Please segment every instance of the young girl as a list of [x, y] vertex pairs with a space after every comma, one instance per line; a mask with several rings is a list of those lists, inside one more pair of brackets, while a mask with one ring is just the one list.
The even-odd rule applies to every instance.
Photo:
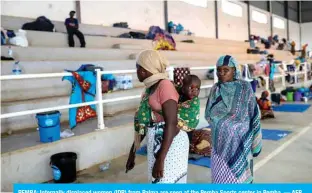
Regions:
[[269, 95], [268, 91], [263, 91], [261, 95], [261, 98], [257, 100], [257, 102], [259, 106], [261, 113], [261, 119], [272, 118], [274, 118], [275, 117], [273, 112], [271, 102], [267, 99]]
[[210, 129], [205, 129], [195, 130], [199, 122], [200, 110], [200, 102], [198, 97], [200, 92], [201, 80], [195, 75], [188, 75], [184, 77], [182, 86], [179, 90], [180, 97], [179, 101], [178, 110], [178, 127], [182, 130], [186, 131], [189, 137], [190, 143], [190, 153], [199, 155], [204, 156], [210, 156], [211, 152], [211, 133]]

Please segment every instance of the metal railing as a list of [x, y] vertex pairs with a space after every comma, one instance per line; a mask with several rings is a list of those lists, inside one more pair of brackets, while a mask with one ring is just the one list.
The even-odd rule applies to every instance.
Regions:
[[[104, 113], [103, 104], [108, 103], [136, 99], [141, 97], [141, 95], [137, 95], [122, 97], [111, 99], [103, 99], [101, 80], [101, 76], [104, 74], [117, 74], [136, 73], [136, 70], [126, 70], [104, 71], [99, 70], [101, 69], [96, 69], [96, 79], [97, 77], [96, 86], [96, 100], [91, 102], [87, 102], [75, 104], [58, 106], [53, 107], [45, 108], [30, 110], [16, 112], [1, 114], [0, 119], [2, 119], [20, 116], [39, 113], [58, 110], [80, 107], [90, 105], [97, 105], [96, 109], [97, 113], [98, 126], [97, 130], [101, 130], [105, 128], [104, 117]], [[51, 73], [33, 74], [11, 75], [0, 76], [0, 80], [11, 80], [26, 79], [43, 78], [47, 78], [68, 76], [72, 76], [72, 74], [67, 72], [61, 73]], [[307, 66], [305, 62], [304, 72], [297, 72], [297, 69], [293, 74], [296, 80], [298, 75], [305, 74], [304, 81], [307, 81]], [[169, 79], [174, 80], [174, 67], [170, 66], [167, 70], [169, 77]], [[208, 70], [215, 69], [215, 67], [191, 67], [190, 70]], [[246, 75], [244, 79], [248, 81], [252, 81], [248, 77], [248, 64], [243, 65], [245, 69]], [[283, 75], [277, 75], [273, 77], [278, 78], [283, 78], [283, 87], [285, 87], [285, 74]], [[201, 86], [201, 89], [211, 88], [214, 84], [210, 84]], [[216, 74], [216, 70], [214, 70], [214, 83], [218, 81]], [[265, 77], [267, 88], [268, 90], [268, 77]]]

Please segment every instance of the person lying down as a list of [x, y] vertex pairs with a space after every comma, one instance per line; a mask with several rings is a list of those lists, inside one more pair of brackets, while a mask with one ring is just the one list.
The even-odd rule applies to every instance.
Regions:
[[[199, 122], [200, 112], [200, 102], [198, 97], [200, 92], [201, 80], [195, 75], [188, 75], [184, 77], [182, 86], [178, 89], [180, 96], [178, 107], [178, 127], [182, 130], [186, 131], [189, 137], [190, 143], [190, 154], [192, 158], [198, 158], [204, 156], [210, 156], [211, 152], [211, 129], [207, 128], [196, 130], [196, 128]], [[194, 157], [194, 154], [199, 156]]]

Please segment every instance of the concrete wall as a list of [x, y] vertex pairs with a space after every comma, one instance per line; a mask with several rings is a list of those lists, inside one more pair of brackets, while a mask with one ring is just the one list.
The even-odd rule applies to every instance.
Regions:
[[243, 41], [248, 39], [248, 35], [247, 14], [247, 5], [243, 3], [238, 2], [234, 2], [237, 4], [241, 6], [243, 11], [242, 17], [238, 17], [227, 14], [222, 11], [222, 5], [223, 1], [218, 1], [218, 20], [219, 24], [218, 26], [219, 38], [222, 39], [227, 39], [232, 40]]
[[163, 1], [80, 1], [81, 13], [81, 17], [82, 23], [110, 26], [114, 23], [119, 22], [128, 22], [129, 27], [133, 29], [143, 30], [147, 30], [152, 25], [157, 25], [164, 29], [164, 5]]
[[168, 21], [172, 21], [177, 24], [180, 23], [184, 26], [184, 28], [189, 30], [194, 33], [195, 33], [195, 36], [216, 38], [215, 37], [215, 26], [214, 1], [208, 1], [207, 4], [208, 4], [206, 8], [204, 7], [195, 6], [184, 2], [178, 1], [168, 1]]
[[[283, 38], [287, 38], [287, 28], [286, 19], [283, 18], [273, 14], [273, 35], [278, 35], [280, 40]], [[284, 21], [284, 29], [282, 29], [274, 27], [274, 17], [276, 17]]]
[[301, 45], [300, 47], [300, 24], [296, 22], [290, 21], [289, 19], [289, 38], [291, 41], [295, 41], [296, 43], [296, 49], [300, 49]]
[[75, 10], [75, 1], [73, 0], [59, 1], [13, 1], [3, 0], [5, 1], [1, 1], [1, 15], [4, 15], [21, 17], [36, 18], [43, 15], [52, 20], [59, 21], [64, 21], [69, 15], [69, 11], [74, 10]]
[[310, 23], [302, 23], [301, 26], [302, 43], [303, 44], [309, 43], [307, 44], [309, 44], [308, 49], [308, 50], [312, 50], [312, 34], [311, 36], [312, 32], [312, 22], [308, 22]]
[[[270, 22], [271, 24], [270, 17], [270, 13], [263, 10], [257, 8], [253, 6], [250, 6], [250, 15], [251, 19], [250, 24], [251, 30], [251, 34], [257, 35], [261, 37], [268, 38], [266, 37], [270, 36], [271, 31], [270, 30]], [[261, 23], [254, 21], [252, 17], [252, 13], [253, 11], [257, 11], [266, 15], [267, 17], [267, 23]]]

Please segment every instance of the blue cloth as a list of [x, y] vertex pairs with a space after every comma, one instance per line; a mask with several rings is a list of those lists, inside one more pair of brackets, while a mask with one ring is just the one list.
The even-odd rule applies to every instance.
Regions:
[[[75, 104], [85, 102], [90, 102], [94, 101], [96, 90], [96, 77], [94, 73], [90, 71], [81, 71], [83, 72], [78, 72], [78, 73], [84, 80], [89, 82], [91, 85], [88, 91], [87, 92], [83, 92], [83, 91], [77, 80], [72, 76], [66, 76], [61, 80], [67, 80], [71, 82], [72, 84], [72, 91], [70, 97], [70, 103], [68, 104]], [[69, 111], [69, 120], [70, 128], [72, 129], [77, 125], [76, 120], [77, 108], [70, 108]], [[95, 105], [91, 105], [92, 110], [96, 110], [96, 109]], [[83, 101], [83, 96], [84, 94], [85, 101]]]
[[262, 139], [266, 140], [270, 140], [277, 141], [287, 136], [293, 132], [284, 130], [268, 129], [262, 129]]
[[203, 157], [197, 160], [189, 160], [188, 163], [191, 164], [205, 167], [210, 168], [211, 166], [211, 159], [208, 157]]
[[274, 79], [274, 76], [276, 68], [276, 64], [273, 62], [272, 61], [270, 68], [270, 70], [269, 79], [272, 80]]
[[284, 112], [299, 112], [301, 113], [305, 111], [310, 108], [311, 105], [309, 104], [283, 104], [279, 106], [273, 106], [273, 110], [275, 111]]

